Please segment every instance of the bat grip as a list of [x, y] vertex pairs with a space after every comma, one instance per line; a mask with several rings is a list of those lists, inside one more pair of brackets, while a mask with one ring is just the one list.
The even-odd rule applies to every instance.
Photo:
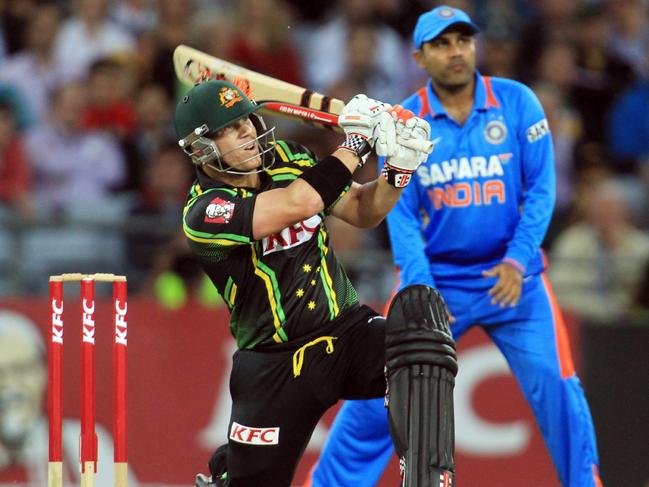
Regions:
[[427, 140], [413, 139], [410, 140], [405, 140], [400, 143], [404, 146], [417, 151], [422, 152], [429, 154], [433, 151], [433, 143]]

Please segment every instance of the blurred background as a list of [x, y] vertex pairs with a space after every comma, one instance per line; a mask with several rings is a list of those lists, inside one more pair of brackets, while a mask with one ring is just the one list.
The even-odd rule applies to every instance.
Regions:
[[[421, 0], [0, 0], [0, 483], [46, 485], [33, 475], [44, 447], [25, 448], [30, 418], [43, 410], [42, 341], [47, 335], [47, 276], [64, 272], [109, 272], [128, 275], [133, 361], [140, 365], [129, 379], [133, 392], [131, 437], [141, 443], [131, 469], [144, 485], [188, 484], [225, 435], [222, 423], [227, 424], [227, 377], [231, 347], [222, 301], [189, 256], [180, 227], [181, 210], [194, 168], [175, 142], [172, 120], [176, 100], [187, 88], [176, 81], [170, 54], [181, 42], [251, 69], [346, 100], [359, 93], [396, 104], [427, 81], [412, 60], [411, 33], [418, 15], [442, 3], [465, 9], [482, 29], [477, 41], [480, 73], [517, 79], [533, 88], [544, 106], [555, 141], [558, 201], [544, 247], [549, 259], [548, 275], [567, 318], [580, 373], [592, 408], [599, 440], [603, 480], [607, 486], [645, 487], [649, 482], [649, 260], [649, 6], [647, 0], [508, 0], [436, 2]], [[477, 331], [461, 345], [468, 372], [473, 359], [484, 371], [467, 378], [458, 407], [458, 482], [476, 487], [497, 485], [550, 487], [558, 485], [528, 410], [493, 346]], [[364, 301], [381, 308], [395, 284], [385, 226], [363, 232], [334, 219], [329, 222], [334, 246]], [[324, 157], [338, 145], [340, 135], [268, 116], [266, 122], [277, 126], [279, 138], [299, 141]], [[298, 482], [316, 457], [332, 418], [327, 417], [316, 434], [298, 474]], [[161, 435], [156, 417], [179, 424], [179, 434]], [[72, 391], [78, 384], [73, 352], [66, 362]], [[376, 177], [375, 160], [356, 175], [359, 182]], [[182, 427], [187, 407], [194, 407], [195, 429]], [[15, 411], [30, 395], [20, 388], [31, 387], [32, 413]], [[110, 407], [99, 405], [98, 418], [110, 427]], [[163, 446], [154, 459], [142, 452], [152, 442]], [[110, 307], [110, 288], [98, 286], [98, 296]], [[71, 285], [65, 300], [78, 303], [78, 290]], [[69, 415], [74, 420], [78, 400], [68, 399]], [[174, 461], [179, 446], [188, 456], [181, 462]], [[26, 355], [12, 357], [18, 348]]]

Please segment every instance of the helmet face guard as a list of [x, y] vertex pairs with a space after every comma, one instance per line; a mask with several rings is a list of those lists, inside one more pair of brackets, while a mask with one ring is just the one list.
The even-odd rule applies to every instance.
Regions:
[[[210, 131], [205, 124], [197, 128], [185, 138], [180, 140], [178, 144], [191, 159], [193, 163], [200, 167], [206, 165], [219, 172], [238, 175], [252, 174], [262, 172], [271, 167], [275, 160], [275, 138], [274, 133], [275, 127], [267, 128], [261, 116], [251, 112], [248, 116], [257, 130], [258, 135], [254, 140], [258, 147], [258, 153], [238, 162], [234, 165], [230, 165], [224, 162], [224, 157], [228, 154], [249, 145], [252, 142], [245, 142], [222, 154], [215, 141], [205, 135]], [[256, 157], [260, 157], [262, 162], [259, 168], [246, 171], [237, 170], [237, 167]]]
[[[219, 172], [242, 175], [262, 172], [271, 166], [274, 161], [274, 126], [268, 130], [262, 118], [254, 112], [260, 107], [238, 87], [226, 80], [210, 80], [194, 86], [177, 105], [174, 122], [179, 145], [190, 157], [193, 163], [200, 167], [207, 166]], [[240, 120], [248, 118], [251, 120], [257, 132], [257, 136], [254, 141], [258, 147], [258, 154], [230, 165], [224, 162], [224, 156], [231, 152], [249, 146], [249, 141], [222, 154], [213, 138], [220, 130], [231, 125]], [[240, 170], [236, 168], [255, 157], [261, 157], [262, 163], [260, 167], [249, 171]]]

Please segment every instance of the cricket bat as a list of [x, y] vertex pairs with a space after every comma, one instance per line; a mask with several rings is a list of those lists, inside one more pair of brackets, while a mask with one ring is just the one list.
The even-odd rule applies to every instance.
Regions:
[[[185, 45], [179, 45], [174, 49], [173, 60], [176, 75], [179, 80], [191, 85], [210, 79], [224, 79], [229, 80], [260, 105], [263, 112], [308, 123], [319, 127], [342, 131], [338, 124], [338, 116], [345, 105], [344, 101], [265, 75], [226, 61]], [[413, 149], [430, 153], [434, 145], [431, 141], [410, 140], [407, 145]]]

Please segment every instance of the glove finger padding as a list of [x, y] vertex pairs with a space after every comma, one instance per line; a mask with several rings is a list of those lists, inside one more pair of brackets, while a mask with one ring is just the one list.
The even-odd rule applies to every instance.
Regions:
[[390, 113], [386, 112], [383, 112], [379, 114], [378, 122], [375, 127], [374, 131], [375, 145], [374, 149], [378, 156], [387, 157], [391, 157], [395, 154], [397, 147], [397, 135], [395, 122]]
[[338, 122], [339, 126], [342, 127], [346, 134], [357, 134], [362, 136], [369, 140], [372, 145], [374, 141], [373, 134], [375, 125], [378, 123], [380, 114], [390, 109], [391, 105], [369, 98], [363, 94], [358, 94], [345, 105], [339, 117]]
[[429, 140], [430, 134], [430, 125], [424, 120], [418, 117], [413, 117], [405, 121], [405, 123], [400, 120], [397, 123], [397, 136], [402, 141], [412, 139]]
[[[397, 143], [403, 145], [403, 141], [416, 139], [426, 141], [430, 139], [430, 125], [424, 120], [418, 117], [408, 118], [403, 124], [400, 120], [396, 126], [397, 134]], [[429, 154], [422, 151], [414, 151], [418, 153], [416, 155], [412, 152], [408, 154], [413, 160], [417, 161], [416, 165], [414, 169], [427, 159]], [[412, 149], [407, 149], [412, 151]]]
[[401, 105], [396, 105], [393, 107], [391, 107], [390, 111], [395, 121], [404, 123], [411, 118], [415, 117], [414, 112], [408, 109], [403, 108]]

